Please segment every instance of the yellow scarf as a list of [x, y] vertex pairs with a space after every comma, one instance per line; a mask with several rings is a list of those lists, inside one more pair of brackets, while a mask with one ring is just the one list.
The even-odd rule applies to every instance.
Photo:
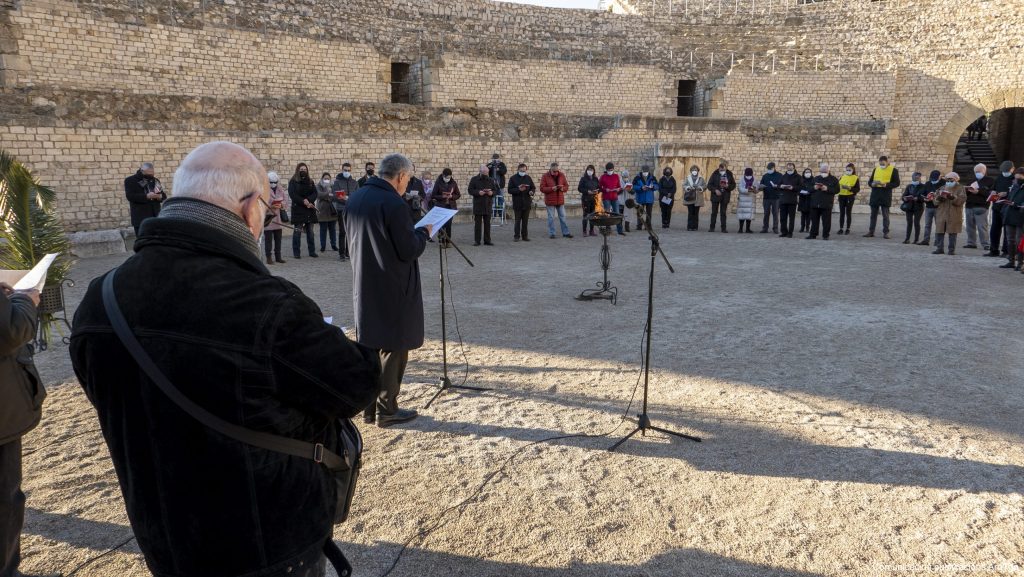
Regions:
[[893, 174], [894, 166], [895, 165], [889, 164], [884, 168], [880, 167], [875, 168], [875, 176], [874, 180], [883, 184], [888, 184], [891, 180]]
[[[839, 179], [840, 189], [839, 196], [850, 196], [854, 194], [852, 191], [853, 186], [858, 182], [859, 176], [855, 174], [853, 175], [844, 175]], [[851, 190], [844, 189], [846, 187]]]

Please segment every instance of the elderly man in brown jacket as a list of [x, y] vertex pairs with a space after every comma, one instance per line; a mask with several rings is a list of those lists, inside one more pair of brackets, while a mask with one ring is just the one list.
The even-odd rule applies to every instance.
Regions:
[[932, 254], [944, 254], [943, 242], [945, 235], [949, 234], [948, 255], [954, 255], [956, 246], [957, 234], [963, 231], [964, 207], [967, 198], [965, 188], [959, 184], [960, 178], [956, 172], [949, 172], [944, 178], [945, 182], [944, 186], [929, 195], [934, 194], [933, 201], [936, 207], [935, 219], [936, 233], [936, 249]]

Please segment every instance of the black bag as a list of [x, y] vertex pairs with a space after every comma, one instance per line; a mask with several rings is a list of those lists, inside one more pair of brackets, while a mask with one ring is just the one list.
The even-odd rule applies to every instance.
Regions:
[[[248, 429], [221, 419], [189, 399], [174, 386], [142, 347], [128, 325], [117, 302], [113, 284], [117, 272], [115, 268], [105, 277], [102, 288], [102, 297], [105, 310], [116, 334], [138, 365], [166, 396], [197, 421], [222, 434], [243, 443], [260, 448], [302, 458], [306, 458], [323, 465], [329, 474], [333, 476], [336, 486], [336, 497], [335, 524], [342, 523], [347, 519], [361, 467], [362, 439], [357, 428], [349, 418], [338, 419], [340, 455], [326, 449], [322, 443], [312, 443]], [[325, 555], [331, 561], [340, 577], [351, 575], [351, 567], [331, 538], [325, 544]]]
[[280, 219], [282, 223], [290, 223], [290, 218], [288, 213], [286, 209], [282, 208], [280, 210]]
[[696, 200], [696, 191], [692, 189], [690, 190], [685, 190], [683, 198], [684, 202], [692, 202]]
[[912, 213], [916, 211], [916, 207], [915, 203], [912, 203], [908, 201], [904, 201], [900, 206], [900, 210], [906, 213]]

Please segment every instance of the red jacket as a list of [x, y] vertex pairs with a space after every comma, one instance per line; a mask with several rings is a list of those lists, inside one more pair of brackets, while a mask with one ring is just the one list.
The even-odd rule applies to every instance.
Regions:
[[606, 200], [612, 202], [617, 202], [622, 183], [619, 175], [614, 173], [610, 174], [606, 173], [602, 174], [599, 180], [599, 183], [602, 194], [602, 200]]
[[541, 181], [540, 190], [544, 194], [546, 206], [560, 206], [564, 205], [565, 194], [568, 190], [568, 183], [564, 174], [559, 171], [556, 175], [552, 175], [550, 171], [546, 171]]

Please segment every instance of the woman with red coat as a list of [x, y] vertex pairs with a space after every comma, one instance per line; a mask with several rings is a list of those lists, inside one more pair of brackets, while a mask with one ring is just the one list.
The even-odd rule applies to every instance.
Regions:
[[[614, 164], [608, 161], [605, 168], [605, 173], [600, 177], [599, 182], [600, 190], [602, 194], [602, 205], [606, 212], [614, 214], [619, 214], [619, 193], [622, 187], [622, 182], [619, 175], [615, 173]], [[624, 235], [623, 226], [621, 223], [616, 226], [618, 235]]]
[[566, 220], [564, 204], [565, 193], [568, 189], [568, 183], [564, 173], [560, 172], [558, 162], [552, 162], [549, 170], [542, 178], [540, 188], [545, 198], [545, 203], [547, 210], [549, 238], [555, 239], [554, 218], [556, 214], [559, 220], [563, 238], [573, 238]]

